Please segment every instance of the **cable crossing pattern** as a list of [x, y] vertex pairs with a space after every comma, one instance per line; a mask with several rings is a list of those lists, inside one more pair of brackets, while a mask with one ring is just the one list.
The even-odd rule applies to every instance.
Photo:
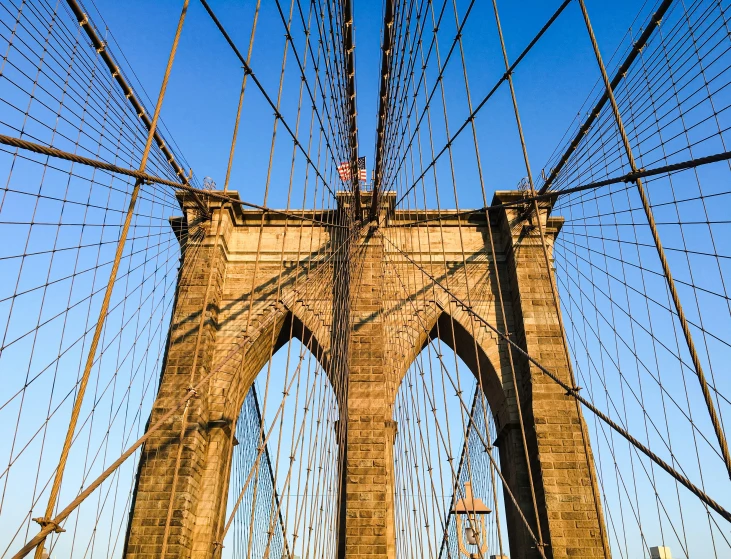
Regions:
[[[731, 458], [725, 424], [731, 411], [731, 379], [724, 372], [731, 357], [731, 12], [730, 0], [647, 0], [625, 21], [595, 0], [530, 1], [520, 10], [500, 0], [386, 0], [376, 7], [352, 0], [183, 0], [136, 15], [157, 29], [144, 73], [132, 69], [142, 47], [115, 33], [114, 7], [102, 0], [0, 0], [0, 495], [0, 557], [95, 557], [135, 559], [411, 559], [503, 559], [727, 557], [731, 554]], [[377, 14], [381, 49], [364, 52], [372, 37], [356, 37], [356, 24]], [[363, 182], [363, 161], [373, 162]]]

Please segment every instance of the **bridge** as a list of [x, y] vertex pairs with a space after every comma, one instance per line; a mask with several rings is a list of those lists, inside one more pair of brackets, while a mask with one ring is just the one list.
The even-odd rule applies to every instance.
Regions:
[[[587, 0], [529, 2], [520, 9], [496, 0], [386, 0], [378, 7], [345, 0], [226, 2], [200, 0], [125, 7], [166, 52], [147, 51], [160, 65], [158, 94], [147, 96], [151, 69], [134, 69], [111, 15], [121, 6], [99, 0], [0, 0], [0, 178], [0, 327], [0, 551], [9, 558], [245, 559], [503, 559], [728, 557], [731, 553], [731, 460], [724, 425], [731, 408], [731, 381], [725, 372], [731, 352], [729, 135], [731, 99], [731, 5], [725, 0], [651, 0], [633, 8], [625, 35], [609, 33], [607, 5]], [[375, 37], [354, 35], [378, 14], [378, 55], [363, 50]], [[355, 66], [373, 59], [379, 70], [371, 88]], [[371, 123], [362, 113], [370, 100], [375, 110]]]

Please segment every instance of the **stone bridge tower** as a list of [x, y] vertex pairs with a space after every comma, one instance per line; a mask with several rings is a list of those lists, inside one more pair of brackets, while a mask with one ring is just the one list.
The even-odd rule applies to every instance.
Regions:
[[[582, 434], [582, 419], [572, 398], [525, 360], [514, 363], [531, 463], [525, 461], [512, 375], [505, 344], [419, 269], [423, 269], [501, 331], [507, 331], [534, 358], [569, 382], [562, 341], [537, 228], [522, 220], [520, 206], [507, 206], [496, 212], [464, 215], [437, 213], [393, 210], [394, 196], [382, 196], [380, 228], [365, 228], [361, 235], [343, 242], [343, 229], [294, 220], [276, 214], [242, 210], [241, 205], [212, 205], [212, 220], [198, 225], [195, 205], [182, 193], [179, 199], [186, 215], [172, 224], [194, 258], [183, 260], [170, 335], [171, 340], [151, 420], [167, 411], [170, 402], [180, 399], [192, 381], [217, 368], [211, 386], [191, 401], [180, 459], [180, 415], [149, 439], [143, 449], [125, 550], [127, 559], [159, 559], [176, 461], [181, 462], [166, 557], [211, 559], [227, 494], [232, 440], [230, 436], [246, 393], [272, 353], [294, 336], [300, 338], [313, 352], [332, 380], [342, 412], [347, 405], [344, 445], [339, 528], [339, 559], [395, 558], [393, 444], [398, 432], [391, 411], [401, 378], [422, 349], [435, 335], [451, 347], [481, 381], [497, 425], [502, 473], [535, 532], [528, 468], [532, 471], [546, 557], [603, 558], [603, 524], [591, 458], [587, 459]], [[540, 557], [514, 506], [505, 504], [512, 559]], [[562, 223], [544, 204], [540, 215], [551, 247]], [[337, 222], [336, 215], [327, 210], [302, 212], [306, 216], [328, 224]], [[518, 201], [522, 192], [497, 192], [495, 202]], [[497, 288], [500, 281], [508, 324], [503, 324]], [[409, 317], [402, 325], [386, 319], [396, 311]], [[488, 228], [492, 228], [497, 262], [490, 257]], [[332, 324], [351, 324], [349, 332], [333, 331]], [[206, 304], [202, 335], [198, 334], [204, 300]], [[341, 208], [350, 201], [346, 194], [338, 196]], [[422, 219], [418, 226], [398, 227]], [[347, 383], [336, 383], [346, 371]]]

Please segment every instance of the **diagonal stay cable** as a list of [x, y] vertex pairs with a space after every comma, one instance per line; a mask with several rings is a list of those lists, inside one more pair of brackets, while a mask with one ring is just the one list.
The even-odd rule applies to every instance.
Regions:
[[[174, 171], [187, 186], [189, 180], [171, 152], [157, 129], [155, 121], [148, 116], [143, 106], [136, 97], [133, 91], [123, 76], [120, 69], [111, 56], [108, 51], [106, 43], [99, 38], [93, 25], [76, 0], [66, 0], [69, 6], [83, 29], [92, 42], [92, 44], [110, 71], [146, 128], [152, 135], [157, 145]], [[201, 201], [196, 197], [197, 204], [202, 205]]]
[[[668, 288], [672, 297], [691, 358], [693, 362], [711, 421], [713, 425], [729, 476], [731, 478], [731, 456], [723, 429], [709, 390], [701, 362], [696, 349], [694, 340], [688, 325], [683, 306], [677, 291], [669, 265], [661, 241], [649, 200], [641, 180], [637, 178], [635, 182], [652, 235], [667, 283]], [[578, 0], [586, 27], [610, 103], [618, 131], [632, 171], [638, 170], [633, 153], [613, 91], [593, 30], [585, 4], [583, 0]]]
[[550, 191], [533, 195], [528, 194], [518, 200], [503, 202], [476, 209], [464, 210], [390, 226], [393, 227], [410, 227], [419, 225], [427, 222], [438, 221], [442, 219], [481, 213], [507, 207], [522, 206], [533, 201], [554, 200], [565, 195], [598, 189], [602, 187], [620, 183], [631, 183], [638, 179], [683, 171], [713, 163], [731, 160], [731, 150], [712, 155], [688, 160], [651, 169], [640, 169], [616, 177], [593, 182], [566, 189]]

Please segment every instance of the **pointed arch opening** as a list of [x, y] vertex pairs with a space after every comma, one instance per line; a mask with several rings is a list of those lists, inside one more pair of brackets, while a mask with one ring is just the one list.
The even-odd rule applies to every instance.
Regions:
[[[494, 443], [497, 433], [493, 410], [479, 380], [495, 369], [485, 370], [484, 362], [479, 370], [476, 364], [487, 356], [475, 355], [474, 342], [470, 347], [473, 359], [469, 362], [461, 356], [468, 355], [465, 332], [456, 330], [449, 316], [444, 312], [434, 325], [427, 341], [406, 372], [395, 396], [393, 417], [397, 424], [394, 454], [394, 471], [396, 538], [396, 558], [419, 556], [438, 559], [459, 556], [456, 517], [450, 512], [456, 501], [464, 497], [469, 483], [475, 497], [481, 499], [491, 511], [484, 519], [484, 530], [478, 535], [488, 547], [482, 556], [509, 555], [509, 547], [503, 485], [499, 472], [501, 461], [500, 453]], [[469, 551], [479, 553], [473, 545]]]
[[405, 348], [403, 356], [396, 366], [395, 378], [394, 397], [421, 354], [437, 340], [456, 355], [462, 363], [464, 371], [471, 373], [487, 399], [499, 432], [506, 426], [515, 422], [515, 406], [513, 401], [512, 374], [508, 362], [507, 352], [502, 348], [494, 334], [465, 311], [436, 304], [434, 308], [418, 311], [417, 326], [409, 333], [399, 335], [403, 338], [396, 341], [393, 345]]
[[222, 530], [223, 558], [242, 557], [263, 558], [304, 556], [318, 548], [334, 556], [337, 543], [337, 531], [340, 455], [339, 407], [336, 392], [326, 372], [324, 351], [310, 331], [290, 311], [284, 319], [268, 359], [258, 371], [241, 405], [234, 427], [225, 504], [225, 522], [221, 522]]
[[488, 402], [498, 430], [510, 422], [510, 406], [504, 386], [506, 381], [501, 361], [502, 355], [496, 338], [466, 312], [449, 314], [445, 311], [440, 314], [429, 334], [429, 342], [438, 341], [452, 350], [465, 367], [465, 372], [471, 372]]
[[239, 367], [234, 373], [226, 392], [226, 408], [225, 415], [231, 420], [237, 416], [254, 381], [270, 360], [281, 351], [283, 347], [295, 340], [302, 344], [318, 363], [323, 372], [332, 380], [330, 362], [330, 335], [325, 326], [318, 321], [314, 314], [303, 309], [293, 309], [277, 302], [259, 316], [255, 324], [251, 325], [246, 335], [247, 345]]

